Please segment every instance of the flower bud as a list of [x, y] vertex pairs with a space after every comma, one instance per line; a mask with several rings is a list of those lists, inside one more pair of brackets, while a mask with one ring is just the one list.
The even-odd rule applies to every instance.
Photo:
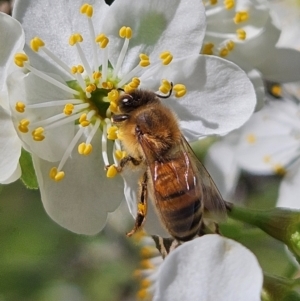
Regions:
[[271, 301], [294, 300], [300, 300], [300, 296], [297, 292], [299, 289], [300, 284], [299, 279], [289, 279], [280, 277], [276, 277], [272, 275], [265, 274], [264, 277], [264, 281], [262, 295], [262, 301], [268, 301], [273, 300]]
[[259, 228], [274, 238], [282, 242], [288, 246], [289, 250], [293, 253], [299, 263], [300, 261], [300, 210], [293, 210], [285, 208], [276, 208], [268, 210], [254, 210], [238, 207], [237, 207], [232, 204], [228, 210], [228, 214], [231, 218], [239, 220], [255, 226]]

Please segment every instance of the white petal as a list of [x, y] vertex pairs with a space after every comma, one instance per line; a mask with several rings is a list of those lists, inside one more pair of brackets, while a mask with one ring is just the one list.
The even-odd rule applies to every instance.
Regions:
[[[36, 36], [40, 37], [45, 43], [47, 48], [51, 50], [70, 67], [81, 63], [78, 56], [75, 47], [69, 46], [69, 38], [71, 34], [78, 33], [82, 34], [84, 40], [82, 46], [89, 62], [92, 62], [92, 52], [90, 36], [88, 29], [88, 24], [87, 17], [80, 13], [80, 7], [87, 1], [79, 0], [68, 1], [52, 0], [36, 0], [16, 0], [14, 5], [13, 16], [20, 21], [25, 32], [26, 36], [26, 43], [29, 44], [30, 40]], [[25, 52], [29, 55], [32, 65], [44, 71], [56, 73], [58, 72], [56, 67], [51, 60], [42, 53], [33, 53], [28, 47]], [[92, 18], [97, 35], [98, 34], [104, 17], [107, 13], [109, 7], [103, 0], [93, 1], [94, 14]], [[50, 65], [47, 61], [51, 61]]]
[[237, 163], [235, 150], [236, 146], [236, 141], [235, 137], [224, 137], [223, 140], [217, 142], [212, 145], [209, 149], [207, 155], [205, 159], [205, 165], [217, 186], [221, 194], [224, 199], [228, 200], [232, 197], [236, 187], [240, 173], [240, 169]]
[[243, 127], [239, 144], [236, 151], [237, 159], [240, 166], [250, 172], [265, 174], [274, 174], [277, 167], [286, 165], [299, 155], [299, 141], [297, 137], [299, 131], [298, 118], [298, 108], [296, 104], [291, 101], [273, 101], [268, 104], [260, 111], [254, 114], [247, 124]]
[[98, 233], [105, 225], [108, 213], [113, 211], [117, 208], [121, 201], [123, 196], [122, 177], [117, 177], [114, 179], [108, 179], [105, 172], [102, 157], [100, 140], [95, 137], [92, 142], [93, 146], [93, 152], [87, 157], [79, 155], [76, 148], [64, 166], [65, 178], [58, 183], [49, 178], [49, 170], [56, 165], [43, 160], [33, 155], [34, 166], [37, 174], [43, 204], [49, 216], [60, 225], [76, 233], [92, 235]]
[[300, 163], [298, 159], [298, 162], [294, 164], [292, 168], [290, 169], [281, 182], [279, 190], [279, 194], [277, 204], [278, 207], [286, 207], [294, 209], [300, 209], [300, 202], [299, 198], [300, 192]]
[[19, 22], [14, 19], [6, 14], [0, 12], [0, 41], [1, 45], [0, 50], [0, 90], [2, 90], [6, 78], [6, 74], [9, 67], [9, 63], [16, 52], [20, 51], [23, 47], [24, 43], [24, 39], [25, 39], [23, 30]]
[[[166, 0], [162, 1], [158, 0], [147, 1], [131, 0], [116, 0], [111, 6], [108, 14], [104, 22], [103, 32], [110, 34], [110, 44], [111, 42], [110, 52], [112, 63], [115, 64], [123, 44], [123, 39], [120, 39], [118, 34], [119, 30], [122, 26], [130, 26], [133, 31], [133, 36], [129, 43], [130, 49], [128, 53], [128, 58], [127, 65], [133, 66], [133, 61], [137, 62], [139, 53], [145, 53], [154, 59], [158, 59], [161, 52], [166, 50], [171, 51], [175, 58], [186, 56], [193, 53], [199, 53], [201, 47], [205, 29], [205, 10], [202, 1], [192, 0], [187, 0], [183, 1], [177, 0]], [[129, 66], [126, 67], [123, 71], [128, 71]], [[184, 21], [188, 19], [188, 22]]]
[[183, 97], [175, 100], [171, 98], [162, 102], [173, 109], [177, 115], [180, 121], [180, 125], [186, 137], [190, 140], [197, 139], [203, 136], [215, 134], [224, 134], [239, 127], [248, 120], [254, 109], [256, 102], [256, 95], [252, 84], [244, 71], [240, 69], [237, 65], [217, 57], [201, 55], [194, 55], [186, 58], [175, 60], [168, 66], [158, 66], [148, 70], [141, 77], [141, 87], [150, 88], [157, 90], [160, 85], [160, 79], [167, 79], [175, 84], [179, 83], [185, 85], [187, 89], [187, 94]]
[[74, 98], [72, 94], [65, 92], [60, 89], [30, 73], [25, 74], [19, 71], [16, 71], [9, 76], [7, 83], [8, 87], [9, 99], [14, 120], [15, 127], [17, 132], [26, 145], [26, 149], [38, 155], [43, 159], [50, 161], [56, 161], [60, 160], [74, 135], [75, 127], [74, 122], [49, 130], [45, 133], [46, 137], [43, 141], [38, 142], [33, 140], [31, 132], [33, 128], [27, 133], [20, 133], [17, 128], [20, 120], [26, 117], [32, 123], [42, 120], [60, 113], [62, 113], [64, 106], [60, 106], [37, 109], [27, 109], [24, 114], [16, 112], [15, 107], [16, 102], [22, 101], [26, 104], [37, 104], [43, 102], [53, 101], [61, 99], [72, 99]]
[[12, 183], [16, 181], [21, 177], [22, 173], [22, 171], [20, 165], [18, 164], [15, 170], [11, 175], [11, 176], [2, 182], [0, 183], [3, 184], [8, 184]]
[[184, 244], [168, 255], [161, 267], [154, 301], [180, 301], [184, 300], [195, 301], [213, 301], [217, 300], [228, 301], [259, 301], [262, 287], [263, 278], [262, 271], [254, 255], [247, 249], [240, 244], [232, 240], [216, 235], [207, 235]]
[[20, 171], [18, 166], [19, 158], [21, 154], [21, 142], [17, 135], [12, 122], [10, 115], [0, 106], [0, 126], [1, 130], [0, 131], [0, 183], [6, 184], [12, 182], [17, 179], [20, 175]]

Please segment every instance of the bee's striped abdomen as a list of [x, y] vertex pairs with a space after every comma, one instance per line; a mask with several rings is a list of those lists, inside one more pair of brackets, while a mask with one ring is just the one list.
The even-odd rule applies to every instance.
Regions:
[[161, 218], [170, 234], [175, 238], [182, 241], [186, 241], [189, 240], [198, 234], [201, 222], [202, 213], [201, 192], [197, 185], [197, 181], [191, 169], [192, 167], [185, 164], [184, 158], [180, 157], [163, 163], [155, 162], [155, 179], [153, 182], [153, 187], [156, 200], [156, 205], [160, 214]]

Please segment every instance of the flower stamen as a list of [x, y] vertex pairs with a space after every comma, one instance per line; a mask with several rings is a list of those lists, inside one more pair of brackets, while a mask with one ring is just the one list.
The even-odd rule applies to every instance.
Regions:
[[76, 34], [72, 34], [69, 39], [69, 44], [70, 46], [74, 46], [75, 45], [80, 58], [83, 66], [86, 71], [91, 82], [93, 82], [92, 71], [90, 66], [82, 49], [79, 43], [80, 43], [83, 41], [83, 37], [78, 33], [74, 33]]
[[130, 38], [131, 40], [132, 35], [132, 31], [130, 27], [123, 26], [119, 31], [119, 36], [122, 38], [124, 38], [124, 43], [118, 58], [116, 66], [113, 73], [113, 78], [116, 78], [117, 75], [124, 60], [126, 53], [128, 49], [129, 43]]
[[38, 52], [40, 49], [49, 57], [55, 62], [63, 69], [71, 75], [72, 75], [72, 72], [70, 70], [70, 69], [67, 64], [66, 64], [61, 60], [51, 51], [47, 48], [46, 47], [44, 41], [38, 37], [34, 37], [30, 42], [30, 46], [33, 51]]

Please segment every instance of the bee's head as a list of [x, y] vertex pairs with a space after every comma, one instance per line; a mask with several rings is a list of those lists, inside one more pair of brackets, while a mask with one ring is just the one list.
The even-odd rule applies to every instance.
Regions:
[[118, 103], [119, 109], [121, 113], [130, 113], [140, 107], [150, 103], [159, 101], [156, 96], [156, 94], [150, 91], [142, 90], [135, 90], [132, 92], [121, 95], [119, 99], [118, 98]]

